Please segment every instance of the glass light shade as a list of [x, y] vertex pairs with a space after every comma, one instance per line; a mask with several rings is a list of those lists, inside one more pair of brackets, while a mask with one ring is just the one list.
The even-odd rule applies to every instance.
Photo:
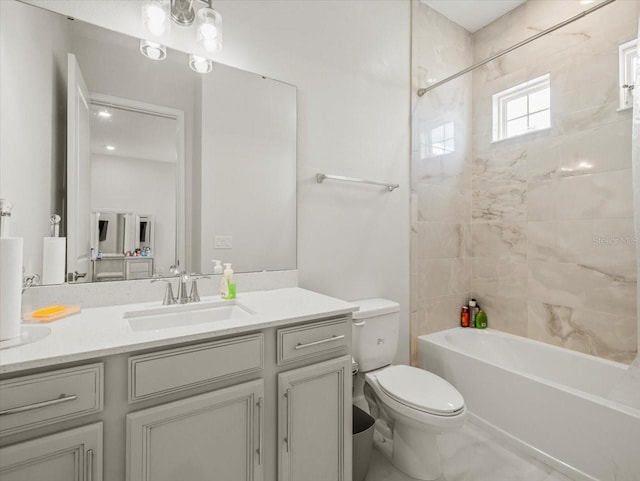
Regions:
[[167, 55], [166, 51], [166, 47], [157, 43], [151, 42], [147, 40], [140, 40], [140, 50], [142, 54], [149, 58], [153, 60], [163, 60]]
[[142, 5], [142, 22], [149, 33], [156, 36], [160, 36], [169, 31], [171, 23], [170, 20], [170, 0], [146, 0]]
[[196, 37], [197, 42], [208, 52], [213, 52], [221, 50], [222, 32], [221, 27], [222, 19], [220, 14], [211, 8], [208, 7], [199, 9], [197, 16]]
[[189, 59], [189, 64], [191, 69], [198, 73], [208, 73], [212, 71], [213, 67], [213, 61], [196, 55], [190, 54]]

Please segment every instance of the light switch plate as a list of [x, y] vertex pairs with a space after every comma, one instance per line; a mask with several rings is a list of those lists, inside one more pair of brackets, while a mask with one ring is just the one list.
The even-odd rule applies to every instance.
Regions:
[[214, 248], [219, 249], [231, 249], [232, 247], [232, 236], [215, 236], [214, 239]]

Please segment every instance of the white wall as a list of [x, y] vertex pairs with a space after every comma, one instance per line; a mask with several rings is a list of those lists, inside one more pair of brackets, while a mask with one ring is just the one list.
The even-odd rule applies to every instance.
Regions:
[[[61, 204], [64, 168], [66, 157], [66, 65], [70, 39], [66, 33], [66, 19], [46, 11], [30, 8], [16, 2], [0, 1], [0, 198], [5, 198], [13, 203], [12, 230], [14, 236], [24, 237], [24, 265], [27, 274], [42, 273], [43, 237], [49, 235], [49, 216], [53, 213], [63, 214]], [[52, 50], [40, 48], [42, 44], [50, 46]], [[30, 179], [26, 186], [22, 179]]]
[[93, 211], [115, 211], [140, 215], [152, 215], [154, 219], [154, 268], [163, 267], [165, 275], [169, 273], [169, 267], [175, 262], [176, 240], [176, 213], [175, 190], [176, 163], [172, 163], [92, 154], [91, 161], [92, 175], [91, 196], [91, 206]]
[[[233, 263], [235, 272], [296, 269], [296, 90], [293, 86], [244, 71], [217, 65], [215, 70], [202, 78], [202, 104], [207, 106], [201, 117], [202, 133], [201, 198], [201, 251], [199, 272], [212, 272], [211, 258]], [[215, 248], [215, 236], [232, 236], [232, 248]]]
[[[214, 5], [223, 15], [224, 41], [223, 50], [215, 59], [225, 64], [252, 71], [296, 85], [298, 89], [298, 262], [301, 286], [349, 300], [367, 297], [383, 296], [400, 302], [402, 306], [401, 350], [397, 360], [409, 362], [409, 240], [410, 2], [401, 0], [358, 1], [299, 1], [217, 0]], [[72, 15], [80, 19], [129, 34], [140, 35], [140, 2], [78, 2], [66, 0], [41, 0], [34, 3]], [[333, 183], [315, 184], [315, 172], [321, 172], [399, 182], [402, 188], [390, 193], [374, 187]], [[191, 48], [191, 31], [174, 28], [170, 37], [162, 41], [169, 46]]]

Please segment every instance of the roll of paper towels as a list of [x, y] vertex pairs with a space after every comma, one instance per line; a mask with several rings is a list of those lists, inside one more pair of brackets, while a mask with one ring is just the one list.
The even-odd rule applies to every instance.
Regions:
[[0, 238], [0, 341], [16, 338], [20, 335], [21, 313], [21, 300], [23, 257], [23, 238]]
[[43, 242], [43, 261], [42, 284], [46, 285], [55, 284], [63, 284], [65, 280], [66, 250], [66, 237], [44, 237]]

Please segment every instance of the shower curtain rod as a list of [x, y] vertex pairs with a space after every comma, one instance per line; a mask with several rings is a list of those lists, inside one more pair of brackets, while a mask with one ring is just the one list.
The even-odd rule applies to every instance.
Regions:
[[537, 39], [576, 21], [601, 8], [616, 1], [617, 0], [604, 0], [604, 1], [564, 21], [542, 31], [490, 57], [429, 86], [425, 88], [418, 89], [417, 93], [420, 98], [428, 92], [475, 69], [480, 67], [513, 51]]

